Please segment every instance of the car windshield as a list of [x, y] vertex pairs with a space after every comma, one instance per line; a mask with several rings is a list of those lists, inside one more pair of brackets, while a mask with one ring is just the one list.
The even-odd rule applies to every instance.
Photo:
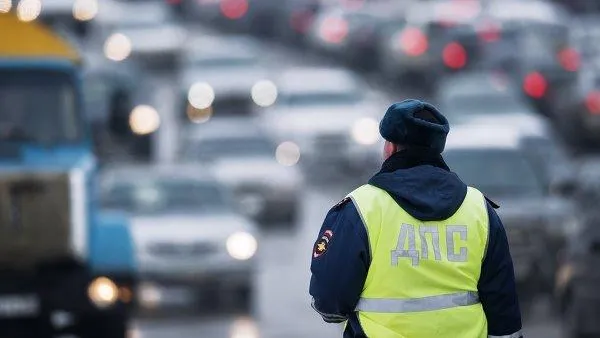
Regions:
[[535, 166], [525, 155], [516, 149], [451, 149], [444, 152], [444, 158], [452, 170], [467, 184], [481, 190], [484, 194], [494, 197], [514, 197], [538, 197], [544, 194], [543, 186], [536, 173]]
[[453, 116], [459, 116], [477, 114], [494, 114], [503, 113], [522, 112], [527, 110], [523, 103], [511, 95], [500, 95], [493, 93], [487, 93], [489, 94], [469, 95], [456, 95], [445, 100], [442, 104], [448, 115]]
[[46, 71], [3, 70], [0, 73], [0, 142], [8, 140], [13, 141], [38, 142], [73, 142], [82, 138], [82, 125], [78, 110], [79, 101], [77, 97], [72, 78], [67, 73]]
[[223, 138], [207, 140], [197, 143], [192, 147], [188, 148], [185, 153], [185, 157], [189, 160], [209, 161], [229, 158], [246, 157], [274, 157], [275, 151], [275, 146], [269, 140], [258, 137], [234, 137], [232, 138]]
[[279, 102], [284, 105], [291, 106], [301, 106], [340, 105], [350, 105], [359, 103], [363, 99], [364, 94], [358, 91], [338, 91], [340, 92], [332, 91], [322, 91], [320, 92], [302, 92], [285, 94], [281, 97]]
[[105, 208], [114, 209], [133, 213], [148, 214], [175, 212], [211, 212], [217, 210], [227, 209], [229, 205], [225, 196], [216, 183], [179, 179], [141, 178], [129, 179], [116, 182], [103, 191], [102, 203]]

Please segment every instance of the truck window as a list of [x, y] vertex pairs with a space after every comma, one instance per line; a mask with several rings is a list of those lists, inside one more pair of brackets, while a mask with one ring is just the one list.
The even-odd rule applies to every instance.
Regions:
[[65, 73], [54, 71], [22, 70], [1, 70], [0, 75], [0, 140], [53, 143], [58, 142], [74, 142], [82, 139], [82, 123], [79, 111], [80, 101], [70, 76]]

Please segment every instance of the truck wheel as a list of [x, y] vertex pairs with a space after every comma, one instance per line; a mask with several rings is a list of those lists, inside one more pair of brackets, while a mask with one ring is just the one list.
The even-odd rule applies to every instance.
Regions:
[[97, 315], [95, 316], [90, 316], [82, 319], [81, 326], [81, 338], [127, 338], [127, 320], [123, 316], [113, 315]]

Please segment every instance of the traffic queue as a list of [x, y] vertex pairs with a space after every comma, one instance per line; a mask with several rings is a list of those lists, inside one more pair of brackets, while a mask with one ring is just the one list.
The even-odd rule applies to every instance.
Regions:
[[[69, 44], [67, 60], [75, 53], [82, 81], [75, 86], [79, 112], [68, 116], [69, 106], [55, 106], [57, 117], [43, 123], [28, 117], [3, 136], [20, 147], [2, 149], [27, 172], [39, 170], [49, 143], [56, 147], [50, 155], [73, 161], [71, 143], [80, 140], [80, 147], [95, 154], [99, 170], [97, 191], [91, 187], [96, 178], [90, 173], [90, 200], [99, 199], [98, 207], [90, 208], [107, 227], [97, 227], [89, 220], [91, 255], [83, 266], [98, 274], [88, 282], [87, 297], [104, 318], [118, 316], [117, 324], [105, 327], [112, 337], [125, 337], [124, 324], [133, 308], [146, 311], [159, 309], [171, 299], [170, 287], [184, 287], [197, 306], [225, 299], [244, 311], [251, 311], [261, 232], [268, 226], [293, 230], [301, 213], [301, 193], [307, 184], [346, 177], [369, 177], [381, 163], [381, 141], [378, 124], [391, 100], [399, 100], [415, 89], [440, 107], [453, 125], [444, 156], [453, 172], [499, 203], [511, 250], [524, 313], [541, 296], [553, 296], [571, 337], [600, 332], [592, 315], [600, 306], [592, 288], [598, 277], [589, 272], [598, 252], [592, 230], [596, 219], [589, 201], [598, 192], [595, 161], [573, 162], [572, 154], [592, 154], [597, 146], [600, 110], [599, 53], [589, 42], [600, 27], [590, 11], [586, 20], [557, 1], [530, 0], [452, 1], [328, 1], [322, 0], [118, 1], [75, 0], [51, 9], [38, 0], [0, 2], [0, 31], [15, 30], [13, 43], [29, 37], [15, 26], [46, 23]], [[26, 103], [0, 78], [0, 107], [6, 123], [14, 126], [19, 106], [27, 117], [43, 105], [64, 103], [59, 92], [37, 108], [28, 109]], [[329, 65], [278, 66], [268, 55], [272, 44], [296, 51], [306, 51]], [[0, 309], [6, 309], [2, 302], [17, 302], [29, 317], [39, 298], [13, 297], [9, 287], [0, 289]], [[30, 59], [31, 47], [15, 52], [3, 44], [0, 48], [0, 61]], [[25, 242], [9, 250], [6, 255], [18, 255], [33, 249], [37, 242]], [[44, 82], [17, 75], [29, 90]], [[97, 324], [85, 326], [90, 337], [100, 337]], [[51, 46], [35, 50], [36, 56], [56, 54]], [[175, 134], [173, 145], [163, 148], [166, 131]], [[73, 219], [65, 229], [69, 235], [84, 218]], [[45, 241], [45, 233], [33, 232], [30, 237]], [[173, 159], [163, 164], [164, 148]], [[49, 128], [62, 117], [62, 127]], [[82, 317], [87, 324], [97, 317]], [[90, 127], [78, 127], [84, 119]], [[163, 87], [172, 93], [169, 101]]]

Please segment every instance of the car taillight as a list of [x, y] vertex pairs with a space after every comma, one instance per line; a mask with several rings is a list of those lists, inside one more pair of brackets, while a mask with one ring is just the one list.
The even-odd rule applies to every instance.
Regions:
[[600, 91], [594, 91], [590, 93], [587, 96], [585, 102], [587, 110], [588, 108], [589, 113], [596, 115], [600, 115]]
[[406, 54], [412, 56], [419, 56], [425, 53], [428, 49], [428, 39], [426, 35], [420, 30], [416, 28], [407, 28], [401, 33], [400, 38], [400, 46], [402, 51]]
[[327, 42], [335, 44], [338, 44], [344, 41], [347, 36], [348, 32], [348, 24], [346, 20], [342, 18], [336, 17], [331, 17], [324, 20], [320, 28], [320, 33], [322, 38]]
[[580, 66], [580, 60], [579, 53], [575, 49], [571, 48], [565, 48], [560, 51], [557, 56], [559, 61], [561, 65], [565, 70], [574, 72], [578, 70]]
[[446, 66], [453, 69], [458, 69], [462, 68], [466, 65], [467, 61], [467, 53], [464, 47], [460, 44], [456, 42], [451, 42], [444, 47], [442, 54], [443, 61]]
[[249, 3], [248, 5], [248, 0], [220, 0], [220, 8], [221, 12], [226, 18], [234, 20], [242, 18], [248, 11]]
[[541, 98], [545, 95], [547, 88], [547, 82], [543, 75], [538, 72], [532, 72], [527, 75], [524, 79], [523, 84], [523, 89], [526, 94], [531, 97], [537, 99]]

